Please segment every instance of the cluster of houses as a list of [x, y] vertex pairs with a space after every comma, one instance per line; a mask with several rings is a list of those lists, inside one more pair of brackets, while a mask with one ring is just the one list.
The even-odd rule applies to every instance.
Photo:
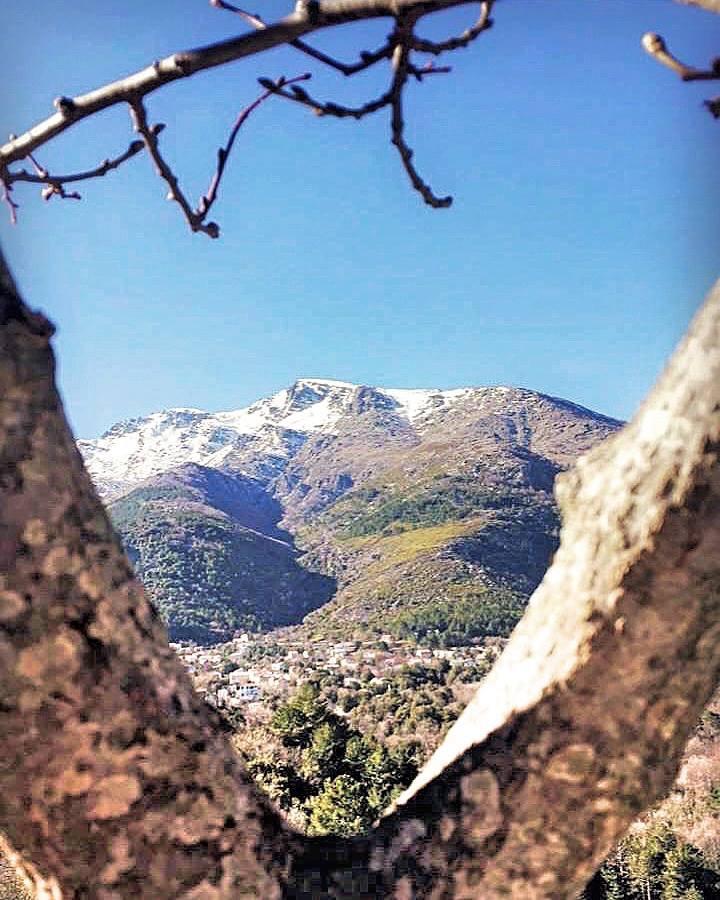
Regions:
[[[357, 688], [363, 683], [377, 683], [405, 666], [426, 665], [443, 660], [456, 667], [475, 665], [478, 659], [478, 646], [443, 648], [425, 648], [384, 635], [371, 643], [318, 640], [309, 649], [307, 642], [301, 642], [271, 634], [261, 635], [242, 634], [226, 644], [204, 647], [176, 644], [172, 645], [190, 672], [197, 690], [213, 705], [230, 710], [290, 694], [312, 674], [322, 673], [334, 678], [338, 687]], [[483, 650], [498, 638], [484, 642]]]

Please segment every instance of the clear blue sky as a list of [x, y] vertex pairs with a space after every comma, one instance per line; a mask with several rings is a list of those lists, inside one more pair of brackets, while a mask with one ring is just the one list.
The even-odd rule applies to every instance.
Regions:
[[[82, 202], [40, 202], [36, 189], [17, 186], [21, 222], [13, 229], [0, 209], [0, 238], [29, 302], [44, 309], [58, 325], [59, 377], [71, 419], [79, 436], [94, 436], [115, 420], [170, 406], [238, 408], [303, 376], [323, 376], [399, 388], [514, 383], [565, 397], [618, 417], [631, 415], [718, 272], [720, 126], [700, 106], [716, 84], [684, 85], [645, 55], [639, 44], [643, 31], [658, 30], [682, 58], [702, 66], [720, 51], [720, 17], [659, 0], [500, 0], [493, 30], [451, 59], [454, 71], [407, 90], [408, 132], [419, 168], [439, 192], [456, 196], [451, 210], [429, 210], [409, 187], [389, 141], [386, 113], [360, 123], [320, 119], [281, 100], [271, 100], [248, 122], [238, 141], [215, 216], [223, 228], [219, 242], [191, 234], [143, 155], [105, 179], [84, 185]], [[156, 0], [152, 3], [37, 0], [3, 10], [2, 79], [0, 133], [19, 132], [50, 112], [53, 96], [84, 92], [171, 52], [244, 30], [240, 21], [197, 0]], [[348, 101], [370, 95], [384, 84], [384, 71], [349, 82], [286, 48], [175, 84], [149, 98], [152, 119], [167, 122], [162, 144], [194, 199], [205, 190], [215, 155], [238, 111], [259, 93], [255, 78], [313, 71], [315, 94]], [[123, 150], [132, 134], [124, 107], [88, 121], [37, 155], [52, 170], [84, 167]], [[315, 43], [347, 59], [379, 43], [390, 27], [385, 21], [318, 35]], [[439, 15], [423, 29], [436, 35], [462, 29], [475, 9]], [[267, 2], [252, 9], [271, 20], [288, 10], [281, 2]]]

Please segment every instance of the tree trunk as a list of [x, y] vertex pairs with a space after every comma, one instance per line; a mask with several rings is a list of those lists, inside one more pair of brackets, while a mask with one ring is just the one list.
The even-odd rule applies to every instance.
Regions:
[[54, 386], [50, 323], [23, 305], [0, 259], [0, 734], [0, 824], [42, 897], [114, 898], [458, 898], [574, 898], [635, 816], [669, 790], [687, 737], [720, 674], [720, 287], [716, 287], [650, 398], [629, 426], [586, 457], [557, 484], [565, 521], [559, 552], [499, 662], [414, 785], [368, 837], [354, 840], [303, 837], [289, 829], [244, 774], [215, 713], [196, 696], [119, 544], [80, 458]]

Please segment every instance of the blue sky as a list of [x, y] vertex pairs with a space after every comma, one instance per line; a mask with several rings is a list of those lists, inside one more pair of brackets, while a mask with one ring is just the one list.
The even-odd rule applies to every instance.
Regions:
[[[683, 85], [639, 48], [644, 30], [659, 30], [680, 57], [702, 66], [720, 51], [720, 17], [659, 0], [499, 0], [492, 30], [449, 60], [455, 71], [409, 87], [406, 103], [408, 133], [419, 169], [439, 193], [455, 195], [452, 209], [431, 211], [410, 188], [389, 141], [387, 113], [359, 123], [316, 118], [299, 107], [273, 99], [258, 111], [241, 132], [214, 215], [223, 229], [218, 242], [190, 233], [143, 154], [106, 178], [83, 186], [83, 202], [40, 201], [36, 190], [17, 186], [21, 222], [13, 229], [0, 209], [0, 239], [29, 302], [44, 309], [57, 324], [60, 382], [78, 436], [94, 436], [114, 421], [169, 406], [236, 408], [306, 375], [398, 387], [448, 387], [498, 383], [522, 385], [564, 397], [618, 417], [629, 417], [647, 390], [717, 274], [720, 128], [700, 106], [714, 85]], [[3, 12], [3, 81], [13, 87], [0, 95], [0, 133], [19, 132], [50, 113], [53, 96], [87, 91], [171, 52], [243, 31], [242, 22], [197, 0], [159, 0], [121, 5], [95, 0], [37, 0], [31, 7], [15, 3]], [[313, 73], [313, 93], [351, 103], [382, 89], [387, 72], [376, 71], [348, 81], [286, 48], [172, 85], [148, 100], [152, 120], [168, 123], [161, 143], [194, 200], [205, 190], [219, 147], [239, 110], [259, 93], [256, 77]], [[56, 171], [84, 167], [123, 150], [131, 136], [126, 109], [117, 108], [86, 122], [37, 154], [43, 164]], [[382, 42], [390, 23], [377, 21], [317, 35], [314, 43], [347, 59]], [[475, 11], [470, 8], [438, 15], [420, 30], [433, 36], [462, 30]], [[288, 9], [275, 1], [252, 8], [270, 20]]]

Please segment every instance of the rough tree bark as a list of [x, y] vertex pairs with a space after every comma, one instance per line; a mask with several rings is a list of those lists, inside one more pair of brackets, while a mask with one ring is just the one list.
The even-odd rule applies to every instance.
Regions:
[[631, 424], [559, 480], [558, 493], [565, 517], [560, 550], [497, 666], [418, 780], [369, 837], [353, 840], [307, 838], [292, 832], [251, 784], [232, 751], [217, 715], [198, 698], [134, 575], [83, 466], [54, 385], [50, 323], [22, 303], [5, 264], [0, 262], [0, 728], [0, 824], [41, 897], [241, 898], [573, 898], [635, 816], [669, 789], [686, 739], [720, 674], [720, 285], [715, 288], [653, 393]]

